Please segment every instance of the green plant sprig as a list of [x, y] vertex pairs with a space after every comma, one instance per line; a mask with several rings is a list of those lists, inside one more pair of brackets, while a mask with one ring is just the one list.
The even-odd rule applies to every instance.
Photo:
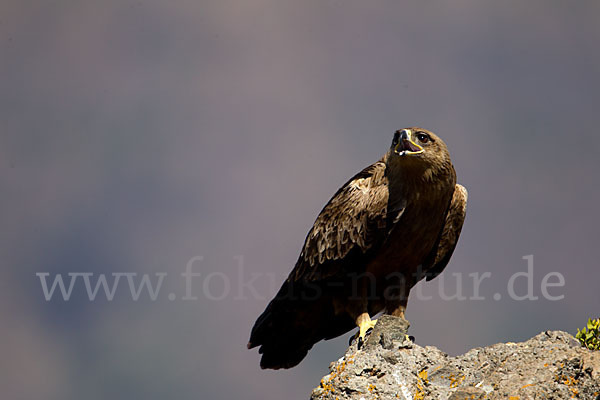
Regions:
[[582, 346], [587, 348], [591, 350], [600, 350], [600, 318], [592, 320], [591, 318], [587, 321], [587, 326], [581, 330], [578, 329], [576, 336]]

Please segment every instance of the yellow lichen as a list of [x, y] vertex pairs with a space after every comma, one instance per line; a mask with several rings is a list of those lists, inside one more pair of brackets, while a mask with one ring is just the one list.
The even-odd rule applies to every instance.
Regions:
[[533, 384], [529, 384], [522, 386], [521, 390], [522, 389], [527, 388], [528, 387], [536, 385], [532, 383]]
[[340, 377], [341, 373], [345, 371], [346, 365], [355, 362], [352, 360], [354, 356], [349, 356], [348, 360], [344, 360], [337, 364], [331, 367], [332, 372], [328, 375], [327, 379], [321, 379], [320, 385], [324, 392], [325, 393], [332, 393], [335, 391], [335, 387], [333, 384], [334, 380], [337, 378], [343, 382], [347, 382], [349, 377]]
[[425, 386], [428, 382], [428, 374], [426, 368], [418, 373], [417, 389], [415, 394], [414, 396], [414, 400], [424, 400], [425, 398]]
[[569, 390], [572, 394], [572, 398], [578, 397], [579, 393], [578, 389], [575, 386], [579, 384], [578, 380], [571, 376], [557, 375], [555, 379], [556, 379], [556, 381], [563, 384], [567, 386]]
[[447, 376], [442, 375], [441, 377], [450, 380], [450, 388], [456, 388], [463, 382], [466, 377], [464, 377], [466, 376], [461, 374], [457, 377], [453, 374], [451, 374]]
[[455, 388], [457, 387], [464, 381], [465, 377], [464, 375], [460, 375], [459, 377], [454, 377], [454, 376], [449, 380], [451, 380], [451, 384], [450, 386], [451, 388]]

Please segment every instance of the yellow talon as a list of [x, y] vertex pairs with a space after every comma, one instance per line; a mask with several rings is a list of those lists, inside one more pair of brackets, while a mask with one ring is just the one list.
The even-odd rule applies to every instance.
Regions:
[[367, 321], [360, 326], [358, 327], [360, 328], [359, 333], [359, 338], [361, 338], [364, 340], [365, 337], [367, 332], [375, 327], [377, 320], [375, 319], [376, 320], [371, 320]]
[[368, 313], [363, 313], [357, 318], [356, 322], [359, 328], [359, 331], [355, 337], [358, 339], [358, 348], [362, 347], [363, 342], [364, 343], [367, 332], [374, 328], [377, 322], [376, 318], [372, 321]]

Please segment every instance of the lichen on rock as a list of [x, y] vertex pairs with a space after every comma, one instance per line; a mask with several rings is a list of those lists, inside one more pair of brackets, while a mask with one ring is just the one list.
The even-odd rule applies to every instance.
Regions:
[[583, 399], [600, 400], [600, 352], [582, 348], [574, 337], [565, 332], [555, 331], [543, 332], [525, 342], [519, 343], [501, 343], [483, 348], [475, 348], [460, 356], [451, 357], [434, 347], [421, 347], [407, 339], [408, 324], [404, 319], [383, 315], [362, 348], [358, 349], [356, 343], [351, 344], [344, 356], [330, 365], [331, 373], [322, 379], [320, 386], [313, 390], [311, 399], [329, 400], [394, 399], [410, 400], [425, 399], [450, 399], [454, 400], [471, 399]]

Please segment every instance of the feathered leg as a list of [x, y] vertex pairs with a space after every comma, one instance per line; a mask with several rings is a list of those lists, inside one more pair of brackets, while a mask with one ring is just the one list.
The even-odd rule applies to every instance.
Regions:
[[350, 340], [351, 343], [354, 339], [358, 341], [357, 345], [360, 350], [365, 341], [367, 334], [373, 329], [377, 321], [376, 319], [371, 319], [368, 311], [369, 305], [369, 298], [375, 294], [375, 280], [373, 276], [369, 274], [364, 274], [354, 279], [354, 289], [352, 295], [347, 304], [347, 312], [355, 322], [359, 330]]

